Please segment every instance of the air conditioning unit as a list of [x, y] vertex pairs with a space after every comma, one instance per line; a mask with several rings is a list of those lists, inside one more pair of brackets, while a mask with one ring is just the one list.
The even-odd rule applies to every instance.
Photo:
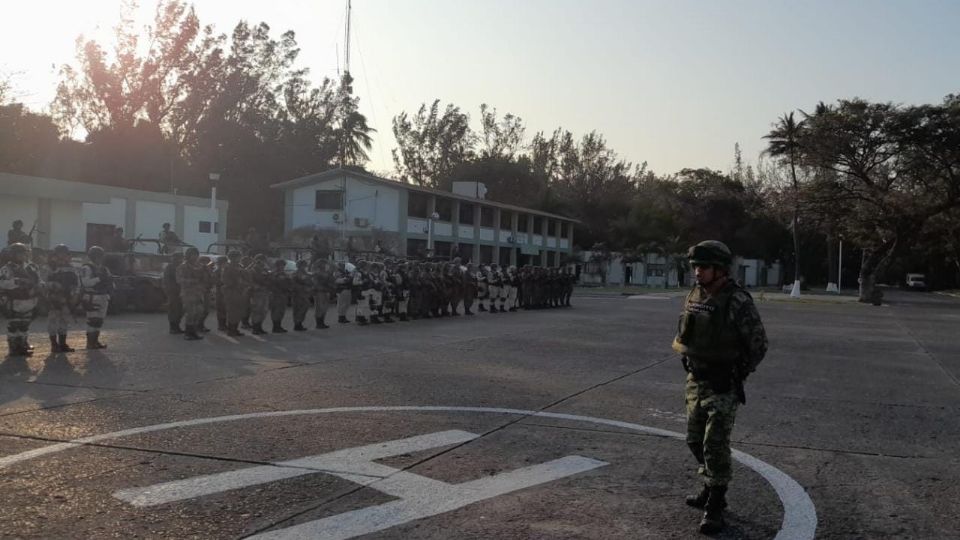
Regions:
[[343, 219], [340, 213], [334, 213], [333, 215], [332, 213], [332, 218], [335, 223], [342, 223]]
[[364, 228], [368, 227], [370, 223], [368, 218], [361, 218], [359, 217], [354, 219], [354, 225], [357, 227]]

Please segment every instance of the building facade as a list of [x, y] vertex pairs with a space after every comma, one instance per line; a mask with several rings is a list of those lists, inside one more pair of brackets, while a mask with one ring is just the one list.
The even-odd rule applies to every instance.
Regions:
[[[211, 199], [129, 189], [48, 178], [0, 173], [0, 223], [7, 227], [15, 220], [22, 220], [26, 232], [35, 227], [33, 238], [35, 247], [47, 249], [62, 243], [77, 251], [85, 250], [93, 245], [101, 245], [118, 227], [124, 229], [124, 238], [157, 239], [164, 223], [168, 223], [183, 241], [203, 251], [211, 244], [224, 241], [229, 202], [220, 200], [212, 208]], [[135, 244], [133, 250], [145, 253], [157, 253], [157, 244], [144, 242]]]
[[572, 255], [575, 219], [483, 199], [485, 189], [481, 183], [468, 183], [473, 186], [458, 185], [453, 193], [403, 183], [360, 172], [342, 169], [335, 169], [272, 185], [284, 192], [285, 210], [285, 235], [322, 233], [344, 241], [358, 241], [368, 250], [379, 242], [383, 248], [401, 256], [425, 255], [429, 252], [440, 257], [456, 256], [483, 264], [558, 266]]

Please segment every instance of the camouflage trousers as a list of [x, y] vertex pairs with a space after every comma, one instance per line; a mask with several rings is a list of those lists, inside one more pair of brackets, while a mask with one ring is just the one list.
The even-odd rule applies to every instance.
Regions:
[[294, 324], [302, 324], [304, 321], [310, 305], [308, 293], [302, 292], [295, 292], [292, 296], [292, 315]]
[[314, 297], [315, 314], [314, 315], [316, 320], [323, 320], [330, 306], [330, 293], [326, 291], [318, 291]]
[[285, 315], [288, 299], [288, 295], [284, 293], [271, 293], [269, 303], [269, 308], [272, 321], [277, 324], [281, 324]]
[[4, 315], [8, 316], [7, 331], [8, 338], [23, 338], [27, 337], [34, 312], [38, 302], [36, 298], [31, 298], [27, 299], [15, 299], [10, 302], [8, 312]]
[[181, 301], [185, 318], [185, 323], [187, 327], [196, 330], [200, 327], [205, 316], [204, 295], [201, 293], [181, 292]]
[[72, 315], [69, 305], [62, 305], [58, 307], [51, 306], [48, 311], [48, 335], [53, 336], [68, 333], [69, 321]]
[[685, 389], [685, 394], [687, 417], [687, 431], [686, 442], [699, 464], [698, 473], [706, 486], [726, 486], [732, 478], [732, 469], [730, 439], [734, 425], [739, 401], [735, 391], [731, 390], [723, 393], [714, 392], [708, 382], [695, 380], [692, 374], [688, 374]]
[[85, 305], [87, 321], [87, 333], [100, 332], [103, 326], [106, 315], [109, 307], [110, 295], [106, 294], [84, 294], [83, 301]]
[[249, 308], [249, 303], [247, 297], [242, 291], [234, 290], [224, 290], [223, 293], [225, 308], [225, 317], [228, 328], [236, 329], [236, 327], [243, 318]]
[[250, 321], [253, 326], [259, 325], [266, 319], [270, 297], [270, 293], [266, 290], [252, 290], [250, 294], [249, 311]]
[[348, 289], [337, 293], [337, 311], [338, 317], [346, 317], [349, 308], [351, 304], [351, 298], [352, 294], [350, 290]]

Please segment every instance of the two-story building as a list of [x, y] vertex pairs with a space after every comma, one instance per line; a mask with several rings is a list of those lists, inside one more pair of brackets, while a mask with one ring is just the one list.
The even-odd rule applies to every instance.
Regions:
[[441, 257], [458, 255], [463, 259], [485, 264], [558, 266], [573, 252], [574, 219], [537, 210], [485, 200], [485, 186], [479, 182], [456, 182], [450, 192], [408, 184], [349, 169], [334, 169], [272, 185], [284, 192], [285, 216], [284, 231], [288, 236], [299, 231], [324, 233], [345, 241], [358, 240], [369, 250], [377, 240], [387, 249], [401, 256], [425, 255], [429, 253]]

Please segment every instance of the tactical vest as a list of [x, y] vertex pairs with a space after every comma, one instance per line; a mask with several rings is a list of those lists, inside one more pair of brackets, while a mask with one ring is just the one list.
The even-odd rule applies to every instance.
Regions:
[[10, 262], [6, 267], [9, 277], [21, 280], [21, 283], [15, 288], [2, 291], [5, 295], [14, 300], [26, 300], [34, 297], [36, 292], [36, 288], [39, 284], [40, 280], [37, 269], [33, 264], [29, 263], [21, 265]]
[[89, 294], [100, 295], [105, 295], [113, 293], [113, 278], [108, 269], [105, 266], [88, 263], [83, 265], [90, 269], [91, 276], [99, 278], [98, 283], [90, 287], [85, 287], [85, 292]]
[[678, 332], [673, 342], [673, 349], [704, 368], [732, 367], [734, 360], [742, 354], [738, 333], [728, 317], [729, 305], [732, 295], [740, 289], [731, 281], [713, 296], [708, 296], [702, 287], [695, 287], [688, 295], [678, 323]]

